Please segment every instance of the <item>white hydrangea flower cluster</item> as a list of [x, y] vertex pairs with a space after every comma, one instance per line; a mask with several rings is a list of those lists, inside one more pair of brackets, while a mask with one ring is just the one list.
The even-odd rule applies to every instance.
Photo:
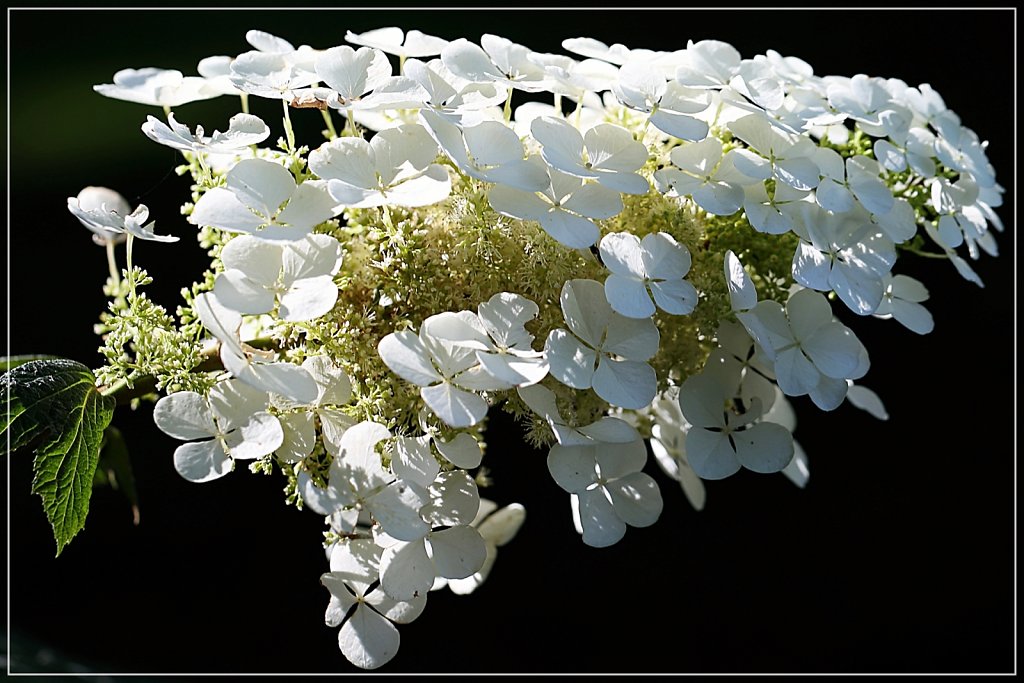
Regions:
[[[481, 497], [475, 475], [483, 457], [482, 422], [492, 407], [506, 403], [548, 440], [548, 472], [566, 493], [583, 543], [604, 547], [657, 520], [664, 504], [656, 480], [644, 472], [648, 448], [698, 511], [707, 502], [702, 480], [725, 478], [744, 468], [807, 483], [807, 459], [792, 435], [796, 422], [787, 397], [807, 396], [822, 411], [850, 402], [886, 419], [880, 399], [856, 384], [870, 368], [867, 349], [831, 309], [835, 298], [854, 315], [896, 320], [920, 335], [933, 329], [924, 285], [893, 270], [899, 254], [934, 247], [967, 280], [982, 284], [963, 255], [995, 254], [1002, 189], [979, 141], [929, 86], [873, 77], [817, 76], [808, 63], [772, 51], [746, 59], [729, 44], [707, 39], [673, 52], [657, 52], [573, 37], [562, 44], [574, 56], [541, 54], [496, 35], [452, 41], [390, 27], [346, 37], [350, 45], [316, 49], [258, 31], [248, 32], [249, 52], [203, 59], [195, 77], [153, 68], [120, 71], [99, 94], [166, 109], [166, 122], [150, 115], [141, 127], [146, 136], [183, 153], [197, 183], [188, 221], [219, 240], [211, 276], [189, 303], [224, 367], [207, 393], [177, 392], [160, 399], [154, 412], [158, 428], [183, 441], [173, 460], [182, 477], [202, 483], [229, 474], [236, 460], [268, 458], [290, 476], [296, 498], [330, 524], [327, 625], [339, 627], [340, 651], [358, 667], [377, 668], [399, 650], [398, 624], [417, 618], [431, 589], [470, 593], [488, 577], [498, 548], [514, 536], [525, 516], [518, 503], [501, 507]], [[514, 287], [451, 297], [450, 308], [412, 309], [410, 292], [372, 290], [360, 320], [386, 320], [386, 334], [360, 338], [392, 374], [385, 380], [368, 374], [364, 360], [337, 353], [329, 340], [360, 325], [337, 313], [358, 279], [409, 265], [360, 257], [368, 235], [395, 248], [429, 231], [439, 215], [454, 216], [460, 245], [485, 241], [500, 225], [523, 231], [539, 226], [536, 278]], [[112, 190], [88, 188], [67, 204], [99, 240], [174, 239], [154, 234], [145, 205], [134, 210]], [[243, 111], [211, 136], [178, 122], [171, 108], [222, 95], [241, 96]], [[685, 319], [713, 307], [711, 328], [688, 341], [697, 364], [668, 366], [662, 361]], [[327, 126], [326, 141], [311, 150], [295, 142], [289, 110], [318, 108]], [[250, 96], [282, 101], [285, 134], [277, 148], [260, 148], [271, 128], [246, 108]], [[551, 279], [543, 254], [572, 254], [587, 270]], [[625, 212], [657, 199], [672, 215], [644, 224]], [[394, 391], [406, 391], [405, 418], [380, 410]], [[788, 271], [767, 272], [757, 239]], [[270, 331], [271, 348], [256, 345], [246, 326]], [[342, 134], [334, 132], [334, 111], [346, 120]], [[683, 223], [707, 238], [697, 243]]]

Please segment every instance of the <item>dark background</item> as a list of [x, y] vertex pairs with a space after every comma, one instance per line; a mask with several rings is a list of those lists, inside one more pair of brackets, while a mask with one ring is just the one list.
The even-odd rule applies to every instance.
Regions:
[[[138, 128], [154, 108], [102, 98], [90, 89], [124, 67], [160, 66], [192, 73], [201, 57], [245, 52], [244, 31], [256, 27], [320, 49], [343, 43], [344, 33], [396, 24], [453, 39], [496, 33], [540, 51], [559, 52], [562, 38], [581, 36], [667, 51], [707, 37], [730, 41], [746, 58], [771, 49], [808, 60], [818, 74], [877, 75], [930, 83], [991, 148], [988, 153], [1007, 192], [1000, 258], [975, 262], [986, 288], [962, 281], [948, 262], [901, 260], [896, 269], [925, 280], [937, 330], [923, 338], [892, 322], [848, 319], [871, 353], [872, 369], [863, 382], [881, 393], [893, 418], [884, 424], [847, 405], [828, 415], [799, 398], [797, 438], [810, 456], [810, 486], [800, 491], [782, 477], [743, 473], [708, 485], [708, 507], [699, 514], [690, 509], [679, 488], [648, 463], [665, 496], [665, 511], [655, 527], [629, 530], [620, 544], [603, 550], [585, 547], [572, 529], [568, 497], [548, 476], [543, 453], [527, 450], [501, 418], [493, 421], [487, 464], [497, 483], [487, 496], [526, 504], [529, 516], [517, 539], [503, 550], [489, 582], [469, 598], [434, 592], [422, 617], [401, 629], [402, 650], [383, 671], [394, 672], [1005, 672], [1015, 670], [1015, 438], [1014, 11], [515, 11], [216, 12], [190, 11], [10, 11], [9, 352], [49, 352], [99, 366], [91, 326], [103, 305], [104, 254], [65, 209], [65, 200], [89, 184], [109, 186], [149, 206], [160, 232], [183, 236], [178, 244], [138, 243], [135, 260], [157, 278], [150, 295], [173, 310], [181, 287], [199, 275], [205, 260], [177, 208], [187, 195], [187, 180], [166, 174], [181, 157], [147, 140]], [[353, 672], [336, 647], [337, 630], [321, 623], [329, 595], [317, 580], [327, 567], [320, 544], [321, 521], [281, 504], [282, 479], [240, 471], [213, 483], [192, 486], [173, 471], [171, 455], [178, 442], [158, 432], [146, 407], [136, 415], [120, 408], [115, 418], [130, 443], [141, 500], [142, 524], [133, 528], [127, 504], [112, 490], [96, 489], [87, 526], [58, 559], [38, 497], [30, 496], [30, 454], [18, 452], [9, 465], [9, 623], [12, 671], [81, 669], [112, 672]], [[223, 129], [238, 100], [224, 98], [177, 108], [179, 121]], [[295, 112], [300, 140], [315, 142], [321, 119], [316, 112]], [[254, 99], [253, 108], [280, 134], [279, 104]]]

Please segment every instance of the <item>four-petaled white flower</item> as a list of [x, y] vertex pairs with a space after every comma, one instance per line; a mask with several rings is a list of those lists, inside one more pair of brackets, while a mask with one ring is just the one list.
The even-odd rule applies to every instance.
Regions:
[[85, 226], [94, 232], [94, 240], [101, 244], [105, 244], [109, 241], [120, 241], [112, 236], [120, 234], [133, 236], [143, 240], [163, 242], [177, 242], [179, 237], [167, 235], [158, 235], [153, 232], [155, 221], [146, 224], [149, 214], [148, 206], [141, 204], [132, 211], [127, 212], [129, 205], [119, 194], [109, 189], [91, 186], [83, 189], [77, 197], [68, 197], [67, 202], [68, 210]]
[[629, 409], [639, 409], [647, 406], [657, 393], [657, 379], [653, 368], [645, 362], [657, 353], [660, 340], [658, 329], [651, 318], [640, 319], [628, 318], [615, 312], [606, 299], [603, 285], [595, 281], [578, 279], [566, 282], [561, 292], [561, 304], [564, 318], [570, 329], [555, 329], [549, 334], [545, 346], [551, 375], [564, 384], [577, 389], [593, 388], [599, 397], [616, 406]]
[[242, 315], [226, 307], [212, 293], [207, 292], [197, 296], [193, 302], [193, 309], [203, 324], [220, 343], [220, 357], [225, 369], [241, 381], [255, 388], [281, 395], [300, 403], [312, 402], [318, 394], [317, 384], [307, 372], [298, 366], [285, 362], [275, 362], [275, 353], [268, 351], [260, 351], [241, 341], [239, 332], [242, 322]]
[[601, 240], [600, 251], [602, 262], [611, 272], [604, 284], [606, 298], [614, 311], [629, 318], [650, 318], [656, 311], [655, 304], [666, 312], [677, 315], [687, 315], [693, 311], [698, 299], [698, 293], [692, 284], [683, 279], [690, 270], [691, 258], [686, 247], [666, 233], [647, 234], [642, 240], [632, 233], [610, 233]]
[[232, 470], [236, 459], [256, 459], [274, 451], [283, 443], [283, 430], [278, 418], [267, 412], [269, 397], [268, 393], [248, 386], [236, 379], [228, 379], [217, 383], [206, 397], [191, 391], [176, 392], [160, 399], [154, 408], [154, 420], [161, 430], [172, 437], [191, 442], [179, 446], [174, 452], [174, 466], [181, 476], [192, 482], [207, 482], [224, 476]]
[[425, 320], [418, 334], [405, 330], [386, 335], [378, 345], [378, 354], [390, 369], [405, 380], [420, 387], [420, 395], [427, 407], [450, 427], [461, 428], [472, 426], [484, 418], [488, 409], [487, 401], [475, 392], [507, 389], [513, 386], [486, 373], [478, 360], [474, 349], [447, 341], [432, 334], [431, 326], [436, 322], [444, 327], [446, 317], [455, 316], [464, 324], [478, 327], [482, 334], [487, 335], [476, 315], [469, 311], [457, 313], [443, 313]]
[[529, 192], [509, 186], [499, 184], [492, 188], [488, 195], [490, 206], [500, 213], [519, 219], [537, 221], [550, 236], [561, 244], [574, 249], [587, 249], [600, 238], [600, 230], [593, 221], [612, 218], [624, 209], [620, 193], [596, 182], [587, 182], [582, 178], [567, 174], [547, 166], [538, 157], [530, 157], [531, 163], [546, 172], [550, 180], [547, 187], [538, 192]]
[[156, 142], [185, 152], [198, 153], [228, 154], [235, 153], [246, 147], [260, 143], [270, 135], [270, 129], [258, 116], [240, 113], [230, 117], [228, 130], [224, 132], [215, 131], [212, 136], [206, 137], [202, 126], [197, 126], [194, 135], [188, 127], [177, 122], [173, 114], [169, 112], [167, 124], [152, 116], [147, 116], [147, 122], [142, 125], [142, 130], [148, 137]]
[[630, 194], [646, 194], [651, 186], [645, 177], [635, 172], [646, 163], [648, 155], [647, 147], [635, 140], [630, 132], [615, 124], [603, 123], [589, 128], [583, 136], [575, 126], [562, 119], [551, 117], [539, 117], [531, 122], [531, 131], [535, 140], [541, 145], [541, 154], [545, 162], [553, 168], [567, 174], [587, 179], [592, 179], [615, 191]]
[[515, 293], [500, 292], [478, 306], [478, 312], [475, 321], [471, 315], [442, 314], [433, 318], [430, 328], [431, 334], [443, 341], [474, 350], [482, 372], [509, 387], [525, 387], [541, 381], [548, 374], [548, 366], [543, 353], [532, 349], [533, 336], [524, 326], [538, 316], [539, 308], [535, 303]]
[[686, 453], [686, 436], [691, 426], [682, 415], [678, 401], [678, 387], [670, 387], [668, 391], [658, 396], [652, 404], [651, 412], [654, 422], [651, 429], [650, 447], [657, 463], [668, 476], [679, 482], [682, 491], [693, 508], [699, 511], [704, 508], [706, 501], [706, 491], [702, 480], [689, 463]]
[[478, 489], [472, 478], [465, 471], [457, 470], [440, 474], [429, 489], [430, 502], [422, 507], [421, 514], [429, 530], [418, 539], [398, 540], [378, 533], [377, 543], [385, 548], [381, 562], [381, 585], [388, 594], [397, 599], [410, 599], [431, 590], [437, 577], [448, 579], [463, 579], [471, 576], [482, 568], [486, 559], [486, 545], [478, 530], [471, 525], [478, 511], [480, 502]]
[[703, 209], [712, 214], [725, 216], [734, 213], [742, 206], [744, 199], [744, 186], [758, 181], [740, 172], [733, 162], [739, 151], [734, 149], [723, 155], [723, 143], [715, 137], [708, 137], [701, 141], [673, 148], [669, 155], [673, 166], [660, 169], [654, 173], [655, 183], [659, 190], [682, 197], [689, 195]]
[[96, 92], [107, 97], [132, 102], [163, 107], [175, 107], [191, 102], [214, 98], [221, 94], [217, 88], [213, 87], [202, 77], [185, 77], [180, 71], [148, 67], [141, 69], [123, 69], [114, 74], [113, 84], [103, 84], [92, 86]]
[[333, 547], [330, 557], [330, 572], [321, 575], [321, 583], [330, 591], [331, 596], [325, 615], [325, 623], [329, 626], [340, 626], [338, 637], [339, 649], [349, 661], [362, 669], [376, 669], [390, 661], [396, 655], [400, 645], [400, 635], [392, 622], [402, 624], [415, 620], [426, 606], [426, 593], [401, 602], [386, 594], [379, 584], [379, 569], [382, 550], [369, 539], [352, 539], [343, 541]]
[[406, 124], [380, 131], [368, 142], [361, 138], [344, 137], [327, 142], [309, 155], [309, 167], [319, 178], [326, 180], [328, 189], [335, 201], [352, 208], [364, 208], [387, 205], [418, 207], [436, 203], [449, 196], [451, 185], [447, 170], [443, 166], [433, 163], [438, 153], [437, 144], [420, 124]]
[[810, 289], [801, 289], [789, 297], [785, 308], [774, 300], [763, 300], [747, 312], [737, 313], [737, 317], [773, 364], [777, 382], [786, 395], [797, 396], [808, 394], [817, 406], [824, 410], [832, 410], [840, 405], [847, 392], [846, 380], [862, 378], [869, 368], [868, 353], [851, 330], [833, 318], [831, 307], [823, 295]]
[[352, 399], [351, 381], [345, 372], [336, 366], [327, 355], [306, 357], [301, 366], [313, 379], [317, 386], [317, 397], [308, 403], [297, 403], [281, 396], [271, 396], [272, 404], [279, 409], [278, 417], [284, 429], [284, 441], [275, 453], [282, 462], [298, 462], [310, 455], [316, 445], [316, 423], [320, 425], [325, 450], [333, 456], [339, 457], [341, 438], [347, 429], [355, 424], [355, 420], [340, 408]]
[[636, 428], [618, 417], [604, 416], [594, 423], [579, 427], [571, 425], [563, 418], [558, 409], [555, 394], [545, 386], [539, 384], [517, 389], [518, 394], [525, 404], [535, 413], [545, 419], [551, 429], [557, 443], [564, 446], [591, 445], [598, 443], [608, 443], [619, 444], [630, 443], [640, 438]]
[[216, 277], [214, 292], [218, 301], [227, 307], [244, 314], [268, 313], [278, 305], [279, 319], [293, 322], [313, 320], [329, 312], [337, 300], [339, 290], [332, 280], [342, 264], [342, 251], [339, 241], [330, 235], [311, 234], [299, 241], [280, 243], [268, 242], [243, 233], [226, 244], [221, 255], [225, 270]]
[[663, 502], [657, 483], [641, 470], [646, 462], [647, 454], [643, 439], [639, 439], [626, 444], [601, 444], [574, 446], [553, 445], [547, 458], [548, 470], [558, 485], [571, 494], [573, 514], [584, 543], [594, 547], [605, 547], [615, 544], [624, 536], [627, 526], [646, 527], [656, 522], [662, 510]]
[[441, 60], [451, 72], [469, 81], [482, 82], [491, 82], [504, 86], [531, 92], [542, 90], [548, 87], [547, 75], [543, 67], [530, 60], [531, 51], [524, 46], [492, 34], [483, 34], [480, 46], [461, 38], [451, 42], [441, 51]]
[[321, 182], [308, 180], [298, 185], [290, 172], [279, 164], [261, 159], [246, 159], [238, 163], [227, 173], [225, 186], [208, 190], [198, 201], [188, 219], [192, 224], [209, 226], [232, 232], [251, 234], [263, 240], [282, 241], [302, 240], [317, 225], [335, 215], [335, 203]]
[[474, 178], [531, 192], [542, 191], [549, 185], [549, 178], [543, 167], [528, 161], [521, 141], [514, 131], [499, 121], [484, 121], [462, 128], [435, 111], [425, 109], [420, 111], [420, 116], [431, 135], [445, 153], [461, 171]]
[[385, 53], [377, 49], [364, 47], [354, 50], [348, 46], [339, 46], [327, 50], [318, 56], [315, 63], [316, 74], [333, 93], [327, 105], [342, 110], [347, 116], [354, 110], [364, 110], [411, 107], [418, 106], [427, 99], [427, 93], [411, 78], [400, 76], [392, 76], [392, 67]]
[[912, 331], [922, 335], [931, 332], [934, 328], [934, 321], [932, 315], [921, 303], [929, 298], [929, 293], [923, 284], [917, 280], [905, 275], [890, 275], [883, 280], [884, 293], [880, 303], [874, 312], [874, 316], [883, 319], [893, 318]]
[[617, 83], [611, 89], [623, 106], [648, 114], [650, 124], [667, 134], [687, 141], [697, 141], [706, 138], [709, 129], [707, 123], [690, 115], [705, 111], [712, 101], [705, 91], [685, 87], [675, 80], [669, 80], [652, 68], [646, 60], [633, 60], [621, 66]]
[[792, 435], [785, 427], [762, 419], [774, 398], [774, 387], [766, 384], [767, 394], [742, 398], [739, 390], [741, 379], [738, 366], [725, 363], [708, 364], [701, 373], [690, 376], [679, 389], [679, 404], [682, 415], [691, 426], [686, 435], [686, 453], [689, 464], [701, 478], [714, 480], [729, 477], [743, 467], [759, 473], [779, 472], [790, 463], [793, 453]]

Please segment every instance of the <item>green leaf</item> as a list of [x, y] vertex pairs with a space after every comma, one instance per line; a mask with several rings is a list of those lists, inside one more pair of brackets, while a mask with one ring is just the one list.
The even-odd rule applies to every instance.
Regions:
[[140, 518], [140, 513], [132, 466], [126, 442], [120, 430], [110, 424], [106, 429], [96, 471], [96, 483], [103, 485], [110, 485], [112, 489], [119, 491], [123, 494], [131, 506], [133, 517], [133, 523], [138, 526]]
[[32, 444], [34, 452], [32, 492], [41, 495], [45, 512], [54, 532], [58, 556], [67, 544], [84, 526], [104, 432], [112, 417], [116, 402], [112, 396], [104, 396], [96, 389], [94, 374], [85, 366], [70, 359], [29, 361], [8, 371], [0, 378], [7, 400], [0, 423], [0, 435], [8, 433], [8, 452]]
[[41, 354], [26, 355], [8, 356], [0, 357], [0, 370], [5, 372], [19, 366], [32, 361], [43, 360], [57, 359], [56, 356]]

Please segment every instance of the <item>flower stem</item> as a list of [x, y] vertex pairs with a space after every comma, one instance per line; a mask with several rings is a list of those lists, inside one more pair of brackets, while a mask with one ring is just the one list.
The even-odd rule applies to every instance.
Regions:
[[323, 117], [327, 127], [328, 137], [329, 140], [335, 140], [338, 136], [328, 109], [320, 109], [321, 113]]
[[295, 140], [294, 133], [290, 119], [289, 105], [287, 100], [282, 99], [282, 103], [284, 116], [283, 121], [289, 153], [293, 153], [295, 150]]
[[106, 251], [110, 278], [116, 291], [120, 282], [120, 276], [116, 261], [115, 246], [114, 242], [111, 240], [106, 241]]
[[248, 114], [249, 110], [248, 93], [240, 93], [240, 97], [242, 113]]
[[126, 241], [126, 270], [129, 289], [128, 297], [129, 301], [135, 299], [135, 285], [133, 269], [133, 249], [134, 235], [128, 233]]
[[512, 114], [512, 109], [511, 100], [514, 89], [510, 88], [509, 87], [508, 96], [505, 103], [504, 110], [504, 117], [505, 123], [510, 123]]

